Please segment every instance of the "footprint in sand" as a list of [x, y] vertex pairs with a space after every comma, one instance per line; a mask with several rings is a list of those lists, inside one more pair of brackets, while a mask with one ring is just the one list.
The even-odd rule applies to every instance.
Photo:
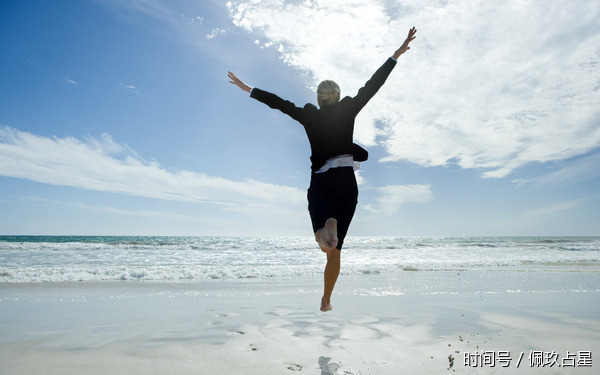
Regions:
[[[211, 321], [210, 325], [221, 325], [224, 323], [220, 320], [216, 320], [212, 322]], [[218, 318], [225, 318], [229, 316], [226, 314], [216, 314], [215, 317]]]
[[301, 371], [303, 367], [297, 364], [287, 363], [287, 369], [293, 371]]

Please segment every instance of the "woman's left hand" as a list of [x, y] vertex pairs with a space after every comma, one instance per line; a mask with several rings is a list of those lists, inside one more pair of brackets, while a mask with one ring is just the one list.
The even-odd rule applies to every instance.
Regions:
[[244, 91], [249, 92], [251, 91], [251, 87], [246, 84], [241, 80], [233, 73], [229, 71], [228, 74], [229, 79], [231, 80], [228, 82], [237, 86]]

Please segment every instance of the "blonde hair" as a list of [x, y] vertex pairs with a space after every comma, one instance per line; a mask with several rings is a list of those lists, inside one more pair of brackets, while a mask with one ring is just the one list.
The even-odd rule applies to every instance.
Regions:
[[320, 105], [333, 105], [340, 100], [340, 88], [336, 82], [329, 80], [325, 80], [320, 83], [317, 89], [317, 95]]

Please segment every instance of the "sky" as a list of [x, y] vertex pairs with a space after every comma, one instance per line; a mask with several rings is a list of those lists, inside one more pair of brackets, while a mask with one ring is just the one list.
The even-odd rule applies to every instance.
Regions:
[[228, 83], [227, 71], [232, 71], [249, 85], [270, 91], [300, 106], [316, 102], [315, 88], [321, 80], [332, 79], [341, 85], [342, 96], [353, 95], [401, 44], [412, 26], [418, 29], [410, 50], [401, 57], [387, 81], [356, 119], [355, 141], [369, 150], [370, 156], [357, 173], [360, 201], [348, 236], [558, 236], [600, 235], [600, 2], [592, 0], [521, 1], [453, 0], [354, 0], [256, 1], [178, 0], [10, 1], [0, 2], [0, 235], [143, 235], [310, 236], [312, 232], [305, 195], [310, 179], [310, 148], [302, 126]]

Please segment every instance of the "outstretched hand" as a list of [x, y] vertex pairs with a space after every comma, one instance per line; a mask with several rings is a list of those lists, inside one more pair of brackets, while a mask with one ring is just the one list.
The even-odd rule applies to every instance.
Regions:
[[414, 27], [409, 30], [409, 31], [408, 35], [404, 42], [398, 50], [397, 49], [393, 56], [395, 60], [396, 59], [397, 59], [403, 54], [410, 49], [409, 44], [409, 43], [417, 37], [413, 36], [416, 34], [417, 29]]
[[251, 91], [251, 87], [246, 84], [241, 80], [233, 73], [229, 71], [228, 74], [229, 79], [231, 80], [228, 82], [237, 86], [244, 91], [249, 92]]

